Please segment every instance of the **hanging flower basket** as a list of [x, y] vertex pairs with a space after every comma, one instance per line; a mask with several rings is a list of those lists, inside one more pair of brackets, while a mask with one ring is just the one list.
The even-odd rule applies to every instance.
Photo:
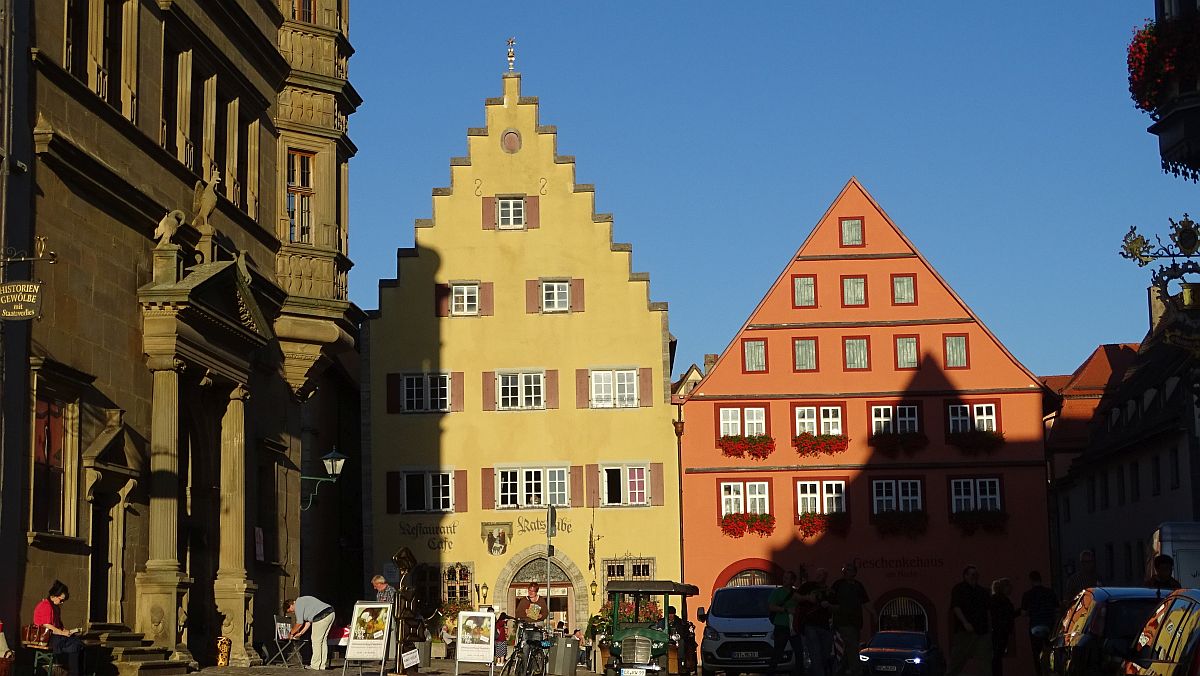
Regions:
[[845, 452], [848, 448], [849, 438], [844, 435], [815, 435], [806, 432], [794, 437], [792, 443], [798, 455], [802, 457], [815, 457], [823, 455], [833, 455]]
[[756, 459], [764, 459], [772, 454], [775, 449], [775, 442], [772, 437], [765, 435], [725, 435], [718, 438], [717, 445], [724, 456], [731, 457], [750, 457]]
[[951, 513], [950, 521], [960, 529], [964, 535], [971, 535], [981, 529], [986, 532], [997, 533], [1005, 531], [1009, 514], [999, 510], [978, 510], [967, 510]]
[[868, 446], [886, 455], [896, 456], [902, 453], [911, 454], [921, 450], [928, 446], [929, 440], [925, 434], [920, 432], [907, 432], [903, 433], [887, 432], [873, 434], [868, 440]]
[[887, 510], [875, 514], [874, 521], [877, 529], [881, 536], [906, 536], [912, 538], [925, 533], [928, 527], [928, 513], [924, 511], [907, 511]]
[[966, 454], [992, 453], [1006, 442], [1003, 433], [977, 429], [964, 432], [957, 432], [947, 435], [947, 443], [958, 448]]
[[731, 513], [724, 516], [720, 522], [721, 529], [724, 535], [733, 538], [740, 538], [749, 533], [753, 533], [762, 537], [768, 536], [774, 532], [776, 521], [774, 516], [769, 514], [741, 513]]
[[802, 538], [809, 538], [827, 532], [841, 535], [845, 535], [849, 527], [849, 515], [845, 512], [833, 512], [825, 514], [806, 512], [798, 516], [798, 528]]
[[1157, 22], [1151, 20], [1135, 32], [1126, 54], [1129, 73], [1129, 90], [1137, 108], [1148, 113], [1157, 121], [1162, 107], [1176, 89], [1188, 90], [1194, 87], [1200, 74], [1200, 18], [1193, 16]]

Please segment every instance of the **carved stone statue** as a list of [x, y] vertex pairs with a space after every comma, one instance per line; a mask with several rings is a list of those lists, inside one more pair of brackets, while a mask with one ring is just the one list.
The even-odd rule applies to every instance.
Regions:
[[199, 229], [209, 224], [209, 219], [217, 204], [216, 186], [221, 180], [219, 169], [213, 168], [211, 174], [210, 179], [206, 185], [204, 181], [197, 181], [195, 185], [193, 208], [194, 215], [193, 226]]
[[180, 210], [171, 210], [165, 214], [158, 224], [154, 232], [154, 237], [160, 246], [171, 243], [176, 233], [183, 223], [186, 217], [184, 213]]

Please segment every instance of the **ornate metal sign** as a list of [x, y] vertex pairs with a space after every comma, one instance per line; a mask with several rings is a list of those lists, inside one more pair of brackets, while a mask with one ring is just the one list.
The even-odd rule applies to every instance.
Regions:
[[41, 288], [41, 282], [24, 282], [11, 282], [0, 284], [0, 319], [7, 320], [28, 320], [40, 316], [42, 299]]
[[[1186, 275], [1200, 275], [1200, 237], [1200, 227], [1185, 213], [1180, 221], [1169, 219], [1171, 226], [1170, 243], [1165, 243], [1156, 235], [1153, 245], [1132, 226], [1123, 239], [1120, 255], [1142, 267], [1159, 260], [1170, 259], [1170, 264], [1162, 263], [1151, 273], [1151, 281], [1164, 305], [1166, 342], [1179, 346], [1200, 358], [1200, 312], [1200, 283], [1188, 281]], [[1173, 281], [1180, 284], [1180, 293], [1172, 294], [1170, 288]]]

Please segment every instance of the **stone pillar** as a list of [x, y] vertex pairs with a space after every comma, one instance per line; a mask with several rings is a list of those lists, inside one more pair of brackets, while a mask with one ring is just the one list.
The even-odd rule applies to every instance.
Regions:
[[180, 642], [185, 614], [182, 601], [192, 581], [183, 574], [178, 558], [179, 418], [180, 371], [184, 363], [172, 355], [150, 357], [148, 364], [153, 376], [152, 424], [150, 446], [150, 490], [149, 555], [145, 571], [136, 575], [137, 597], [136, 627], [156, 646], [173, 649], [175, 658], [193, 661], [187, 647]]
[[253, 599], [256, 586], [248, 580], [245, 566], [246, 524], [246, 462], [245, 402], [249, 397], [246, 387], [238, 383], [232, 390], [226, 411], [222, 419], [221, 438], [221, 525], [218, 574], [214, 584], [214, 595], [218, 611], [223, 617], [221, 634], [232, 640], [230, 665], [242, 667], [261, 664], [261, 659], [252, 647]]

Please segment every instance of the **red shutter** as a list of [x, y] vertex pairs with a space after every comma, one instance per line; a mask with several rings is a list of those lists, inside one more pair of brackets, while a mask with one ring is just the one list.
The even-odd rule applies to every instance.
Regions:
[[525, 199], [525, 211], [526, 229], [538, 229], [540, 226], [540, 205], [538, 196], [527, 196]]
[[450, 397], [450, 412], [460, 412], [464, 410], [464, 372], [451, 372]]
[[386, 409], [389, 414], [402, 412], [402, 374], [390, 373], [386, 377]]
[[575, 381], [576, 395], [576, 406], [581, 409], [589, 407], [590, 403], [589, 374], [589, 370], [585, 369], [577, 369]]
[[587, 498], [587, 507], [600, 507], [600, 473], [599, 466], [595, 464], [590, 464], [585, 467]]
[[584, 311], [584, 279], [570, 279], [570, 312], [580, 312]]
[[487, 510], [495, 509], [495, 489], [494, 468], [489, 467], [481, 468], [481, 502], [482, 509]]
[[584, 466], [572, 466], [569, 468], [570, 478], [570, 495], [569, 500], [572, 507], [584, 507]]
[[496, 226], [496, 197], [484, 197], [482, 200], [482, 228], [486, 230], [493, 230]]
[[402, 474], [399, 472], [390, 471], [386, 473], [386, 508], [388, 514], [397, 514], [402, 512], [403, 500], [403, 491]]
[[488, 411], [492, 411], [496, 410], [496, 395], [495, 372], [483, 372], [482, 381], [482, 390], [483, 410]]
[[454, 470], [454, 512], [464, 512], [468, 511], [468, 495], [467, 474], [466, 470]]
[[641, 368], [639, 371], [639, 407], [651, 407], [654, 401], [653, 394], [653, 370], [650, 368]]
[[649, 468], [650, 498], [652, 506], [663, 506], [665, 503], [665, 478], [663, 473], [664, 469], [663, 463], [651, 463]]
[[540, 310], [540, 284], [539, 280], [526, 280], [525, 284], [526, 294], [526, 313], [538, 313]]
[[449, 316], [450, 312], [450, 304], [451, 290], [449, 284], [436, 284], [434, 293], [435, 299], [435, 312], [436, 316], [441, 317]]
[[545, 373], [545, 404], [547, 409], [557, 409], [559, 404], [559, 379], [557, 370], [547, 370]]
[[479, 316], [494, 316], [494, 289], [493, 282], [481, 282], [479, 286]]

